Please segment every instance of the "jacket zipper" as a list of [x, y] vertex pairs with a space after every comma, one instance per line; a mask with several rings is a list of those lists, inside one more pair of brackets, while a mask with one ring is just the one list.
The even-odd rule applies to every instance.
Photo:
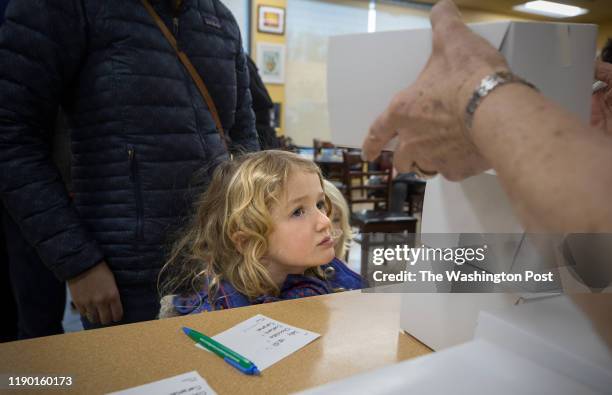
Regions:
[[137, 240], [141, 240], [144, 238], [143, 231], [143, 214], [142, 193], [140, 187], [140, 180], [138, 176], [138, 169], [135, 155], [135, 150], [133, 146], [128, 146], [128, 156], [130, 171], [130, 181], [132, 182], [136, 201], [136, 226], [135, 235]]
[[128, 156], [130, 167], [130, 181], [134, 182], [135, 177], [134, 172], [134, 150], [132, 147], [128, 147]]
[[175, 37], [176, 38], [177, 38], [179, 27], [179, 20], [177, 16], [176, 16], [172, 18], [173, 24], [173, 33]]

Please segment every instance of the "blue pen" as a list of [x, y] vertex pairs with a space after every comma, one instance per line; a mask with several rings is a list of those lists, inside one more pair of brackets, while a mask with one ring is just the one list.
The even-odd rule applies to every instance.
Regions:
[[193, 340], [215, 354], [222, 358], [229, 364], [247, 375], [259, 375], [260, 372], [254, 363], [237, 353], [207, 336], [192, 329], [183, 326], [183, 332]]

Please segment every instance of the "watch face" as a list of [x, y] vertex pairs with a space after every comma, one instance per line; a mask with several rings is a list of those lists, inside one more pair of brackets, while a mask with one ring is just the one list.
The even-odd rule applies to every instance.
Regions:
[[482, 83], [481, 88], [483, 92], [483, 94], [487, 94], [489, 92], [498, 85], [499, 81], [497, 76], [488, 76]]
[[471, 128], [472, 119], [475, 111], [482, 99], [498, 86], [508, 83], [517, 82], [524, 84], [536, 90], [538, 89], [534, 85], [511, 73], [506, 71], [501, 71], [485, 77], [481, 80], [480, 84], [471, 97], [466, 109], [465, 123], [468, 129]]
[[608, 86], [608, 84], [602, 81], [598, 81], [600, 80], [596, 81], [595, 82], [592, 87], [592, 93], [596, 93], [607, 88]]

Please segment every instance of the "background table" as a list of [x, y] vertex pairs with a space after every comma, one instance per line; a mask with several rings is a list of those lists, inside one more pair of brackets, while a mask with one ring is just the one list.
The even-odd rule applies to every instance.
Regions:
[[[88, 331], [9, 343], [0, 344], [0, 373], [71, 375], [74, 381], [71, 393], [88, 394], [104, 393], [124, 389], [195, 370], [220, 394], [233, 394], [237, 393], [264, 394], [290, 393], [431, 352], [429, 348], [399, 330], [399, 294], [371, 294], [355, 291], [336, 294], [267, 304]], [[247, 376], [230, 367], [218, 357], [197, 348], [181, 331], [181, 326], [188, 326], [209, 335], [214, 335], [258, 313], [289, 324], [322, 334], [319, 339], [267, 369], [258, 377]], [[13, 393], [28, 393], [21, 390]]]

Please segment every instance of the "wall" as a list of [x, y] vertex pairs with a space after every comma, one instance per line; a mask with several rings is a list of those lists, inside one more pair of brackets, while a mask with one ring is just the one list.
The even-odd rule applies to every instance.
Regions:
[[248, 0], [222, 0], [224, 5], [228, 7], [234, 16], [239, 26], [241, 34], [243, 47], [247, 53], [248, 51], [248, 40], [249, 32], [247, 31], [248, 27]]
[[598, 41], [597, 46], [598, 50], [601, 50], [605, 44], [608, 38], [612, 38], [612, 21], [611, 23], [599, 25], [599, 30]]
[[[313, 138], [331, 141], [331, 132], [329, 128], [329, 117], [327, 108], [326, 75], [327, 41], [330, 35], [367, 32], [368, 3], [364, 1], [338, 0], [287, 0], [289, 11], [287, 27], [287, 47], [286, 106], [285, 132], [297, 145], [311, 146]], [[421, 8], [412, 8], [382, 3], [376, 5], [377, 11], [377, 31], [429, 27], [429, 11]], [[465, 22], [477, 22], [498, 20], [519, 19], [513, 17], [469, 10], [462, 10]]]
[[[251, 57], [256, 63], [257, 55], [257, 43], [262, 42], [280, 44], [286, 44], [287, 24], [287, 5], [286, 0], [252, 0], [251, 5]], [[285, 9], [285, 34], [281, 35], [257, 32], [258, 5], [264, 5], [280, 7]], [[281, 113], [280, 126], [277, 130], [278, 135], [284, 134], [285, 116], [286, 109], [285, 102], [285, 84], [265, 84], [273, 101], [281, 104]], [[287, 68], [285, 68], [285, 81], [287, 77]]]
[[287, 0], [289, 8], [287, 38], [288, 48], [286, 90], [286, 126], [285, 131], [298, 145], [311, 146], [314, 138], [330, 139], [326, 86], [327, 56], [328, 37], [341, 34], [367, 32], [368, 13], [367, 9], [368, 3], [363, 1], [340, 0], [332, 1], [304, 0]]
[[[332, 140], [328, 120], [326, 82], [327, 41], [330, 35], [366, 32], [368, 5], [367, 1], [338, 0], [255, 0], [256, 4], [261, 1], [271, 5], [278, 4], [286, 4], [286, 34], [281, 38], [277, 36], [263, 35], [256, 32], [256, 5], [253, 9], [253, 23], [255, 40], [273, 41], [280, 39], [287, 44], [286, 78], [284, 86], [268, 86], [283, 103], [283, 132], [292, 138], [297, 145], [311, 146], [313, 138]], [[429, 9], [413, 8], [378, 2], [377, 7], [377, 31], [429, 26]], [[463, 8], [461, 12], [465, 23], [473, 23], [506, 20], [528, 21], [530, 19], [508, 15], [486, 12]], [[604, 45], [606, 37], [612, 37], [612, 23], [600, 27], [598, 45], [599, 49]]]

